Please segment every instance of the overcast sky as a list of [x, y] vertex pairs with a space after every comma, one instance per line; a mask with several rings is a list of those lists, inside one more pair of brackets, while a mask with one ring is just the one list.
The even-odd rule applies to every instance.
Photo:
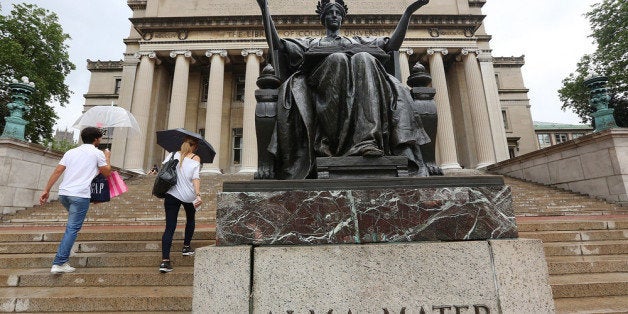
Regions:
[[[576, 69], [576, 65], [581, 56], [594, 50], [590, 35], [590, 27], [583, 14], [590, 10], [591, 5], [602, 0], [488, 0], [482, 11], [487, 16], [485, 23], [488, 33], [493, 36], [491, 43], [494, 56], [525, 56], [526, 63], [523, 68], [524, 82], [529, 91], [533, 121], [568, 123], [579, 123], [579, 119], [574, 113], [562, 111], [557, 91], [561, 86], [562, 80]], [[86, 67], [86, 60], [121, 60], [125, 47], [122, 40], [129, 35], [131, 10], [123, 0], [2, 0], [2, 13], [6, 15], [15, 3], [32, 3], [57, 13], [64, 29], [72, 38], [69, 44], [70, 59], [78, 68], [67, 77], [67, 83], [74, 94], [65, 108], [57, 107], [56, 111], [60, 118], [55, 127], [62, 129], [69, 128], [81, 114], [84, 101], [83, 95], [88, 91], [90, 74]]]

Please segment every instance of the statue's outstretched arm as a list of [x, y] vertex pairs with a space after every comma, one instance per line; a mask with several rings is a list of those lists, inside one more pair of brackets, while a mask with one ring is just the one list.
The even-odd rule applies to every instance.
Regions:
[[257, 0], [259, 6], [261, 10], [266, 39], [268, 40], [269, 47], [273, 47], [277, 50], [283, 50], [283, 45], [281, 41], [278, 33], [273, 22], [268, 9], [268, 0]]
[[[388, 44], [384, 47], [386, 51], [392, 51], [399, 50], [405, 38], [411, 15], [420, 8], [425, 5], [429, 3], [429, 0], [418, 0], [408, 6], [406, 10], [399, 21], [396, 28], [390, 37]], [[263, 0], [257, 0], [260, 1], [265, 1]]]

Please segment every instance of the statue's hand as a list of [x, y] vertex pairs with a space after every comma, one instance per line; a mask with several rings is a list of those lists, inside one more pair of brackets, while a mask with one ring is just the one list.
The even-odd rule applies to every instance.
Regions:
[[421, 7], [429, 3], [429, 0], [420, 0], [416, 1], [409, 6], [407, 10], [410, 12], [414, 12], [420, 8]]

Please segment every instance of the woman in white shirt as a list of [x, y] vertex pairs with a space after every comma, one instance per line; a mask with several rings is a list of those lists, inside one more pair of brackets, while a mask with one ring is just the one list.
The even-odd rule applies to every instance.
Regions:
[[[190, 247], [195, 227], [195, 208], [201, 205], [202, 201], [200, 197], [200, 157], [193, 153], [198, 147], [198, 143], [196, 139], [188, 137], [184, 140], [179, 151], [175, 153], [174, 158], [178, 160], [177, 169], [177, 184], [170, 188], [164, 200], [164, 204], [166, 219], [166, 224], [164, 233], [162, 237], [162, 261], [159, 267], [160, 272], [164, 273], [172, 271], [170, 259], [170, 252], [174, 234], [177, 224], [177, 219], [180, 208], [182, 204], [186, 213], [186, 222], [185, 233], [182, 252], [183, 256], [190, 256], [194, 254], [194, 250]], [[164, 163], [171, 158], [169, 154]]]

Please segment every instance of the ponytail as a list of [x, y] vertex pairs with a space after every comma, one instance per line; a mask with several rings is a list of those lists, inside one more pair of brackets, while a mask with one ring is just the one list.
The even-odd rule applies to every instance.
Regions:
[[196, 139], [187, 137], [183, 142], [180, 149], [181, 160], [180, 161], [179, 165], [181, 168], [186, 155], [187, 156], [190, 153], [194, 152], [196, 149], [198, 145], [198, 143]]

